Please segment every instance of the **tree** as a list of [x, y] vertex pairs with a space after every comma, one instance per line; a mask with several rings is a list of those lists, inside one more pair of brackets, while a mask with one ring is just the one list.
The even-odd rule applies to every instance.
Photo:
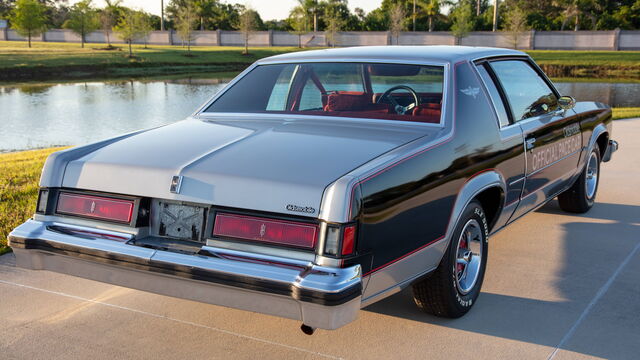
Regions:
[[102, 27], [103, 32], [107, 41], [107, 48], [111, 49], [112, 47], [110, 40], [110, 33], [116, 23], [117, 17], [120, 11], [120, 5], [122, 0], [105, 0], [106, 5], [104, 9], [100, 12], [100, 20]]
[[129, 58], [133, 57], [132, 48], [132, 42], [141, 38], [142, 34], [141, 28], [144, 14], [141, 12], [129, 9], [125, 9], [124, 13], [118, 23], [114, 28], [114, 30], [120, 38], [128, 44], [129, 52]]
[[199, 18], [200, 26], [200, 30], [205, 30], [205, 20], [209, 19], [214, 13], [216, 6], [218, 6], [218, 0], [195, 0], [194, 3], [196, 10], [197, 15]]
[[451, 31], [456, 38], [456, 43], [460, 44], [459, 43], [462, 38], [466, 36], [469, 32], [473, 30], [474, 25], [472, 19], [472, 5], [467, 1], [463, 1], [456, 9], [452, 10], [452, 15], [453, 23], [451, 27]]
[[514, 49], [517, 49], [520, 35], [528, 29], [526, 15], [523, 10], [516, 6], [507, 14], [507, 19], [506, 30], [508, 31], [511, 42]]
[[13, 9], [15, 5], [15, 0], [0, 0], [0, 19], [4, 19], [9, 18]]
[[444, 2], [441, 0], [419, 0], [418, 4], [424, 13], [428, 18], [428, 30], [429, 32], [433, 31], [433, 23], [434, 17], [440, 14], [440, 7]]
[[11, 26], [22, 36], [26, 36], [28, 39], [28, 46], [31, 47], [31, 37], [40, 35], [46, 28], [46, 24], [45, 7], [36, 0], [17, 0], [15, 7], [10, 18]]
[[187, 44], [187, 56], [191, 56], [190, 47], [191, 49], [191, 42], [195, 39], [193, 30], [195, 26], [197, 19], [197, 15], [195, 5], [193, 1], [187, 0], [178, 10], [176, 18], [176, 26], [177, 32], [182, 41]]
[[244, 48], [243, 55], [248, 55], [249, 53], [248, 47], [249, 39], [256, 28], [256, 19], [257, 15], [256, 11], [248, 7], [240, 14], [240, 19], [239, 30], [242, 34], [244, 42]]
[[406, 14], [404, 9], [401, 4], [397, 4], [391, 8], [389, 16], [389, 30], [393, 36], [396, 40], [396, 45], [400, 44], [399, 43], [399, 36], [401, 32], [405, 29], [405, 22]]
[[293, 31], [290, 31], [298, 36], [298, 47], [302, 49], [301, 37], [308, 32], [307, 21], [305, 13], [303, 9], [298, 6], [293, 9], [290, 14], [288, 21]]
[[154, 29], [152, 22], [152, 18], [150, 14], [141, 11], [139, 17], [139, 30], [140, 38], [144, 40], [144, 47], [146, 50], [147, 46], [148, 38], [150, 34]]
[[323, 18], [325, 25], [325, 34], [326, 40], [329, 46], [335, 47], [337, 43], [337, 35], [344, 25], [344, 21], [339, 15], [335, 9], [329, 8], [324, 14]]
[[100, 28], [98, 16], [96, 9], [92, 7], [91, 0], [83, 0], [72, 6], [70, 13], [70, 18], [63, 24], [63, 28], [70, 29], [81, 37], [81, 47], [84, 47], [86, 40], [86, 35]]

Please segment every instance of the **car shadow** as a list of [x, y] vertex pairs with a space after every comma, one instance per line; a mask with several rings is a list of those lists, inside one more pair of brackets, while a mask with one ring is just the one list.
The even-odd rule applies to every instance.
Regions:
[[[410, 287], [383, 300], [368, 306], [364, 310], [419, 322], [546, 346], [556, 347], [598, 291], [607, 281], [637, 244], [640, 231], [640, 206], [604, 203], [598, 203], [586, 214], [568, 214], [561, 211], [556, 200], [552, 201], [537, 211], [547, 214], [600, 220], [595, 222], [576, 221], [563, 224], [563, 246], [564, 262], [553, 278], [557, 279], [554, 285], [561, 301], [549, 301], [483, 292], [472, 310], [462, 318], [456, 319], [439, 318], [422, 312], [414, 305]], [[616, 351], [610, 343], [602, 346], [569, 341], [562, 349], [610, 359]], [[640, 351], [640, 345], [634, 345]]]

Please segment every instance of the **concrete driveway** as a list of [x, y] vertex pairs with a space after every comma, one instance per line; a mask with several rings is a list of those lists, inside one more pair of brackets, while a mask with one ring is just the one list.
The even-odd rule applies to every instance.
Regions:
[[455, 320], [441, 319], [418, 312], [412, 301], [410, 291], [402, 292], [364, 309], [357, 321], [336, 331], [318, 331], [312, 336], [304, 335], [294, 321], [161, 296], [43, 271], [32, 271], [15, 268], [13, 255], [0, 256], [0, 358], [19, 359], [108, 359], [133, 358], [166, 359], [287, 358], [298, 359], [347, 358], [476, 359], [515, 358], [519, 359], [638, 358], [640, 351], [640, 119], [615, 121], [614, 136], [622, 145], [612, 162], [603, 164], [597, 203], [589, 213], [579, 216], [561, 213], [555, 201], [520, 220], [491, 238], [488, 270], [482, 293], [472, 311], [463, 318]]

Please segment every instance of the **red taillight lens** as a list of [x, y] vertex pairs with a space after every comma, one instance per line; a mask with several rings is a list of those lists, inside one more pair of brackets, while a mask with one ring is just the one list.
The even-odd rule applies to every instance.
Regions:
[[231, 214], [220, 213], [216, 215], [213, 233], [214, 236], [230, 237], [257, 241], [276, 244], [308, 248], [314, 248], [317, 236], [317, 226], [308, 224], [286, 221], [244, 216]]
[[68, 193], [61, 193], [59, 196], [56, 211], [58, 213], [82, 216], [112, 221], [127, 223], [131, 221], [133, 209], [134, 205], [132, 201], [101, 197]]
[[341, 254], [344, 255], [349, 255], [354, 252], [355, 236], [355, 225], [344, 227], [343, 236]]

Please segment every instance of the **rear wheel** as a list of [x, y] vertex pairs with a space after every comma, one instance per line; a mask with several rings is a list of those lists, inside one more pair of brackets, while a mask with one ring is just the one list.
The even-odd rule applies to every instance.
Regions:
[[559, 204], [561, 209], [567, 212], [578, 213], [585, 213], [593, 206], [595, 199], [599, 182], [600, 165], [601, 161], [600, 152], [598, 146], [594, 146], [589, 156], [584, 170], [571, 188], [558, 195]]
[[413, 285], [414, 300], [418, 307], [424, 311], [440, 317], [458, 318], [468, 312], [475, 302], [480, 292], [486, 267], [487, 253], [488, 224], [483, 210], [479, 202], [473, 200], [464, 211], [457, 225], [447, 251], [437, 269], [427, 278]]

